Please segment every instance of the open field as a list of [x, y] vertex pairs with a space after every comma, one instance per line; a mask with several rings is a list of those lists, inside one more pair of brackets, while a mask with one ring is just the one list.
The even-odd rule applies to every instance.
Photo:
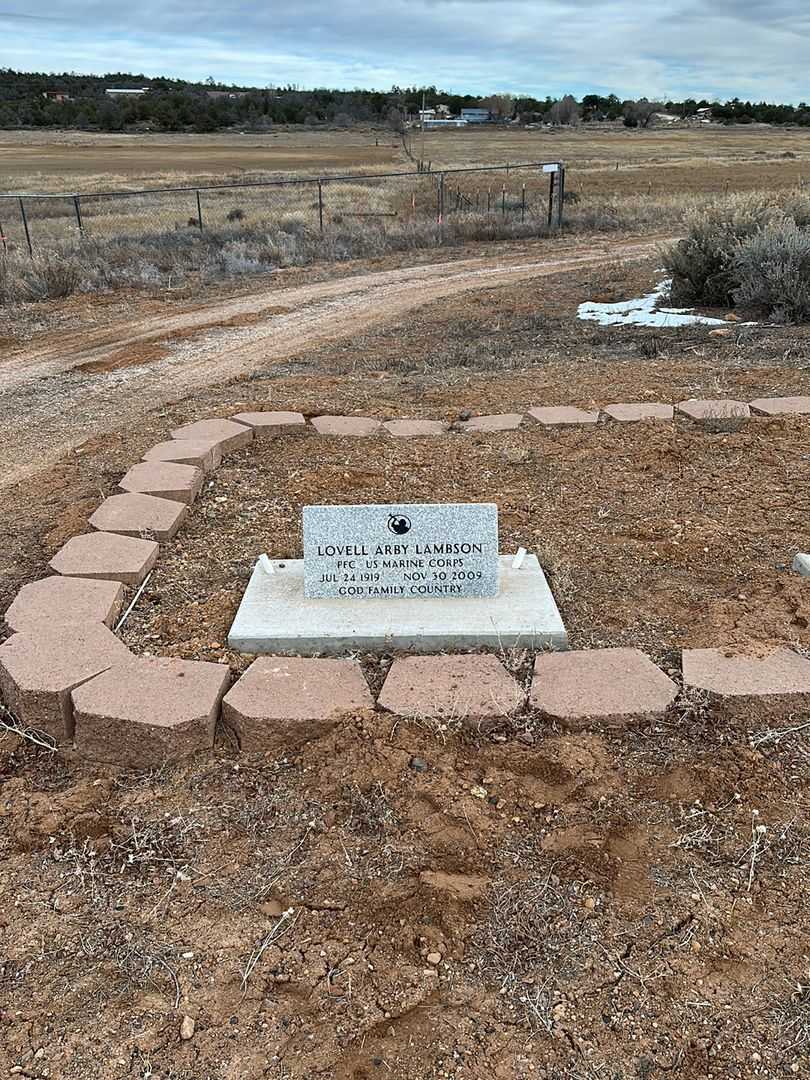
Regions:
[[[418, 175], [405, 150], [390, 133], [289, 131], [263, 136], [120, 136], [73, 133], [7, 133], [0, 136], [9, 187], [31, 191], [76, 191], [82, 198], [26, 199], [27, 225], [18, 199], [0, 199], [0, 237], [11, 258], [0, 296], [13, 300], [80, 289], [93, 290], [132, 284], [165, 287], [187, 277], [215, 279], [332, 258], [338, 260], [470, 240], [538, 236], [548, 232], [548, 178], [536, 169], [515, 167], [515, 161], [566, 160], [568, 202], [564, 210], [569, 230], [585, 233], [677, 227], [689, 206], [729, 192], [798, 190], [808, 179], [810, 136], [805, 130], [709, 127], [675, 131], [586, 128], [578, 130], [475, 130], [426, 133], [424, 152], [434, 170], [513, 162], [508, 172], [447, 173], [441, 195], [438, 173]], [[28, 240], [37, 253], [55, 251], [54, 261], [75, 250], [65, 273], [28, 274]], [[294, 176], [314, 178], [302, 185], [232, 188], [237, 181], [280, 181]], [[144, 187], [162, 189], [155, 193], [115, 196], [95, 194]], [[317, 185], [316, 176], [345, 174], [351, 178]], [[414, 155], [423, 153], [419, 132], [409, 138]], [[202, 192], [161, 190], [200, 184]], [[395, 178], [372, 177], [392, 170], [406, 173]], [[40, 154], [47, 173], [34, 172]], [[371, 179], [351, 179], [355, 173], [371, 173]]]
[[[0, 132], [1, 191], [88, 191], [233, 181], [290, 175], [311, 175], [363, 171], [386, 171], [410, 164], [395, 134], [369, 131], [281, 131], [272, 134], [160, 135], [124, 135], [65, 132]], [[652, 182], [654, 190], [724, 190], [727, 179], [731, 190], [746, 190], [754, 186], [792, 186], [810, 178], [810, 133], [805, 129], [784, 129], [755, 126], [722, 127], [713, 125], [682, 130], [631, 130], [590, 126], [574, 129], [474, 129], [425, 132], [424, 156], [435, 168], [563, 159], [577, 188], [605, 190], [583, 174], [606, 173], [603, 185], [617, 184], [617, 192], [646, 194]], [[416, 131], [408, 133], [413, 156], [422, 157], [422, 136]]]
[[5, 132], [0, 132], [0, 158], [2, 162], [2, 190], [27, 191], [76, 191], [164, 186], [194, 182], [234, 182], [268, 175], [355, 171], [363, 169], [374, 172], [401, 162], [400, 140], [392, 133], [310, 132], [269, 134], [173, 135], [139, 135], [87, 134], [79, 132]]
[[[182, 532], [167, 544], [121, 635], [132, 651], [207, 661], [238, 674], [252, 660], [226, 648], [227, 629], [257, 553], [299, 555], [301, 506], [313, 502], [494, 500], [506, 550], [522, 545], [539, 554], [575, 647], [639, 646], [678, 684], [678, 697], [660, 720], [570, 730], [526, 709], [484, 732], [370, 709], [348, 713], [294, 746], [282, 725], [277, 749], [247, 754], [223, 726], [213, 748], [152, 772], [107, 767], [0, 732], [0, 1074], [44, 1080], [782, 1080], [810, 1073], [810, 925], [806, 900], [810, 852], [810, 715], [806, 694], [788, 715], [766, 702], [730, 706], [682, 686], [681, 648], [711, 646], [759, 656], [777, 644], [810, 658], [810, 581], [789, 571], [794, 551], [810, 549], [810, 415], [701, 425], [683, 421], [545, 430], [525, 420], [518, 431], [403, 440], [289, 436], [242, 448], [209, 476]], [[530, 156], [581, 156], [571, 187], [635, 178], [637, 228], [614, 216], [610, 232], [582, 216], [577, 233], [370, 255], [218, 281], [193, 272], [161, 281], [0, 307], [0, 502], [0, 615], [22, 585], [48, 574], [48, 563], [148, 448], [188, 421], [252, 410], [444, 419], [566, 405], [810, 395], [810, 327], [726, 321], [721, 329], [602, 326], [575, 319], [579, 303], [637, 298], [660, 281], [660, 246], [675, 237], [684, 199], [712, 193], [726, 171], [741, 182], [794, 185], [810, 146], [802, 132], [717, 131], [538, 135]], [[431, 137], [445, 157], [476, 158], [472, 132]], [[378, 689], [394, 657], [359, 656], [369, 687]], [[524, 688], [531, 674], [528, 653], [497, 654]], [[96, 144], [54, 139], [68, 180], [73, 159]], [[503, 132], [496, 153], [505, 159], [523, 133]], [[107, 158], [108, 177], [126, 185], [130, 173]], [[195, 1020], [191, 1038], [180, 1038], [183, 1016]], [[712, 146], [711, 168], [691, 167]]]

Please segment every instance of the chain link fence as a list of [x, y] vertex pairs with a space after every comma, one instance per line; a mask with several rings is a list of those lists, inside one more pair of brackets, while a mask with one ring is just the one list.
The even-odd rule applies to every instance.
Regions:
[[321, 235], [324, 243], [347, 244], [351, 235], [395, 232], [441, 242], [446, 229], [482, 236], [512, 235], [517, 231], [536, 233], [559, 228], [563, 222], [565, 171], [562, 162], [539, 162], [489, 167], [260, 181], [240, 184], [78, 194], [0, 194], [0, 252], [26, 251], [33, 256], [37, 251], [81, 245], [84, 239], [136, 241], [174, 234], [179, 242], [192, 243], [195, 237], [225, 232], [230, 236], [267, 230], [275, 235], [294, 235], [298, 230]]

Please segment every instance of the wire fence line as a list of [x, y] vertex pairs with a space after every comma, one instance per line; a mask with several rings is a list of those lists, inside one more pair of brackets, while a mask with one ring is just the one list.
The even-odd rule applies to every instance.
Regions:
[[251, 181], [221, 185], [201, 185], [117, 191], [0, 194], [0, 253], [25, 250], [33, 257], [37, 250], [81, 243], [84, 238], [133, 239], [182, 232], [191, 237], [226, 228], [237, 235], [240, 229], [278, 226], [307, 228], [323, 234], [354, 223], [380, 229], [433, 221], [440, 242], [444, 225], [462, 216], [498, 217], [509, 223], [525, 223], [540, 230], [561, 228], [565, 193], [565, 167], [560, 160], [491, 166]]

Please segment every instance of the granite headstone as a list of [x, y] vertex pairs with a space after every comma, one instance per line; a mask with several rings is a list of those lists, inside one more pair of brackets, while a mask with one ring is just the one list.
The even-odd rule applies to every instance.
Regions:
[[303, 510], [304, 595], [308, 598], [372, 599], [492, 597], [498, 595], [498, 525], [496, 504], [448, 504], [305, 506]]

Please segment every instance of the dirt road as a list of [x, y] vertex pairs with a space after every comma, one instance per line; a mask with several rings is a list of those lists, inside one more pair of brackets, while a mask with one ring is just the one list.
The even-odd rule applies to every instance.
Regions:
[[499, 257], [492, 255], [340, 277], [304, 285], [265, 284], [254, 292], [215, 303], [209, 301], [174, 313], [122, 319], [59, 334], [0, 360], [0, 421], [4, 430], [4, 453], [0, 471], [0, 489], [33, 474], [88, 437], [114, 430], [153, 409], [203, 388], [275, 364], [308, 348], [342, 340], [448, 296], [621, 260], [639, 260], [653, 255], [662, 237], [585, 243], [562, 242], [552, 257], [532, 258], [532, 249]]

